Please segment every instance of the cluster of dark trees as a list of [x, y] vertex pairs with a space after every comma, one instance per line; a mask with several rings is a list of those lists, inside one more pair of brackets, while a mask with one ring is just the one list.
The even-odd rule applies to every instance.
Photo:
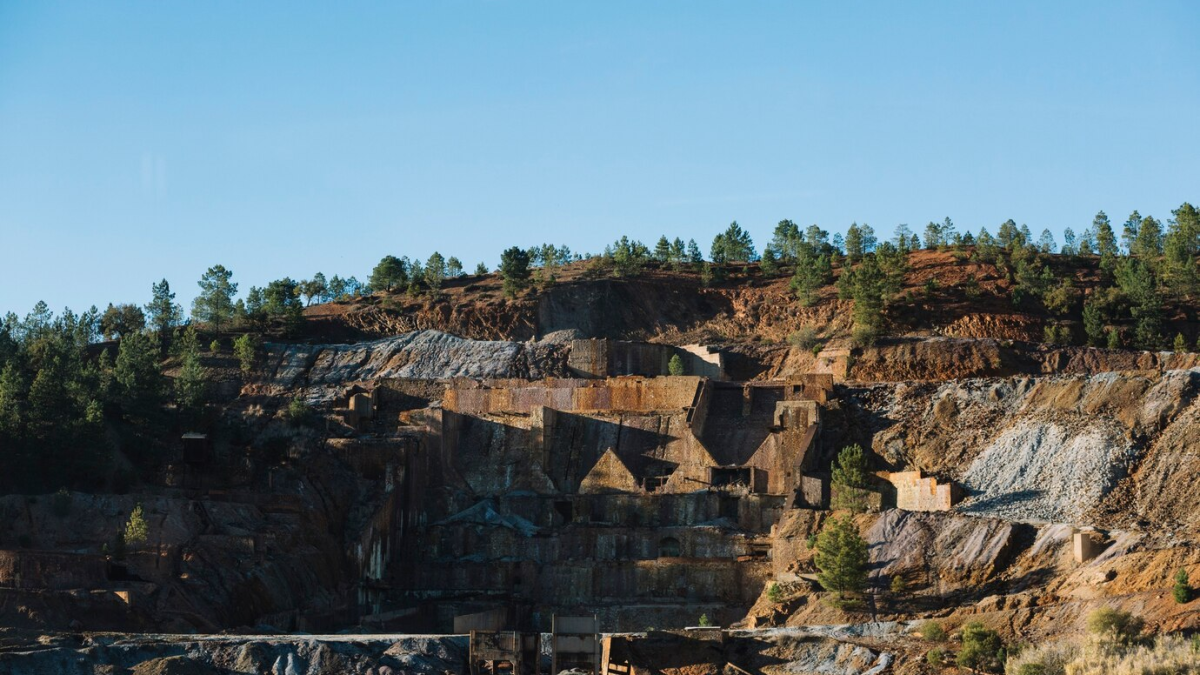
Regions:
[[[56, 315], [41, 301], [23, 318], [9, 311], [0, 321], [0, 464], [6, 470], [0, 481], [30, 489], [91, 485], [103, 480], [128, 480], [130, 476], [112, 475], [111, 454], [123, 431], [188, 427], [200, 422], [207, 402], [210, 376], [201, 359], [202, 346], [196, 323], [188, 323], [166, 279], [152, 285], [150, 302], [143, 306], [131, 304], [109, 305], [103, 313], [94, 306], [79, 315], [68, 308]], [[229, 271], [219, 265], [209, 269], [199, 282], [201, 290], [192, 307], [192, 318], [218, 331], [236, 321], [250, 325], [259, 314], [300, 303], [294, 282], [274, 282], [264, 290], [252, 289], [250, 302], [232, 301], [237, 289]], [[258, 335], [245, 333], [232, 344], [244, 372], [253, 366], [261, 345]], [[176, 375], [169, 379], [163, 375], [163, 364], [167, 359], [179, 366]], [[123, 445], [128, 453], [147, 446], [144, 442]], [[213, 353], [220, 349], [220, 340], [215, 340], [206, 348]]]
[[[173, 400], [182, 413], [194, 413], [202, 403], [206, 377], [198, 358], [199, 344], [194, 330], [184, 329], [171, 344], [171, 354], [179, 359], [181, 370], [170, 387], [161, 372], [164, 335], [177, 329], [182, 313], [165, 281], [153, 285], [153, 300], [143, 308], [111, 305], [103, 314], [94, 307], [79, 315], [67, 309], [57, 316], [41, 301], [23, 319], [10, 312], [0, 321], [0, 448], [4, 448], [5, 480], [28, 487], [42, 486], [48, 481], [71, 485], [103, 478], [110, 467], [111, 438], [104, 432], [109, 421], [123, 418], [141, 420], [155, 417], [162, 403]], [[96, 350], [93, 346], [102, 336], [119, 337], [117, 347]]]
[[[435, 295], [439, 294], [446, 279], [462, 277], [465, 273], [462, 263], [458, 258], [452, 256], [448, 259], [435, 251], [424, 263], [404, 257], [386, 256], [373, 268], [365, 292], [403, 290], [415, 295], [425, 291], [431, 292]], [[480, 262], [475, 271], [477, 275], [487, 274], [487, 267]]]
[[[1161, 349], [1169, 346], [1180, 352], [1189, 349], [1189, 341], [1179, 333], [1170, 342], [1164, 333], [1165, 309], [1173, 302], [1182, 307], [1194, 300], [1200, 288], [1196, 265], [1200, 246], [1200, 213], [1188, 202], [1171, 212], [1174, 217], [1165, 226], [1153, 217], [1143, 217], [1135, 210], [1123, 224], [1120, 243], [1105, 212], [1098, 213], [1092, 223], [1078, 238], [1069, 228], [1064, 233], [1064, 244], [1055, 257], [1056, 245], [1048, 231], [1033, 242], [1027, 228], [1017, 228], [1011, 220], [1001, 225], [995, 238], [983, 230], [975, 239], [974, 256], [992, 263], [1014, 283], [1013, 302], [1017, 307], [1042, 309], [1055, 318], [1081, 312], [1082, 332], [1063, 320], [1047, 324], [1045, 340], [1057, 343], [1078, 343], [1115, 348], [1131, 346], [1141, 349]], [[1079, 261], [1097, 261], [1099, 280], [1086, 294], [1077, 286], [1075, 274]]]

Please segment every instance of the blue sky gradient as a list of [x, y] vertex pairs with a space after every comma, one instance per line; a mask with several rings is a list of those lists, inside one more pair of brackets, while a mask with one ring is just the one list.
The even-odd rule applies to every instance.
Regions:
[[1085, 228], [1100, 208], [1119, 224], [1134, 208], [1165, 220], [1182, 201], [1200, 201], [1200, 4], [1193, 2], [816, 3], [732, 2], [447, 2], [315, 3], [252, 2], [0, 3], [0, 311], [24, 313], [40, 298], [53, 308], [148, 301], [151, 283], [166, 276], [187, 306], [205, 267], [222, 262], [244, 290], [280, 277], [306, 278], [317, 272], [364, 277], [385, 253], [425, 258], [433, 251], [494, 266], [505, 246], [552, 242], [595, 253], [624, 233], [651, 243], [661, 234], [695, 238], [706, 252], [712, 236], [736, 218], [761, 246], [782, 217], [840, 232], [855, 220], [888, 235], [899, 222], [915, 229], [947, 216], [971, 231], [1012, 218], [1035, 231]]

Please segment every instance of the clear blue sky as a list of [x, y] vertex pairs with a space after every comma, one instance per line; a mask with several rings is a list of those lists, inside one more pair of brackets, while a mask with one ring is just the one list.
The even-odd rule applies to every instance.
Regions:
[[840, 232], [856, 219], [887, 235], [898, 222], [915, 227], [947, 215], [971, 231], [1012, 218], [1034, 230], [1083, 229], [1100, 208], [1120, 223], [1133, 208], [1165, 220], [1181, 202], [1200, 198], [1200, 2], [926, 2], [834, 3], [712, 2], [425, 2], [319, 3], [157, 2], [0, 2], [0, 310], [24, 314], [40, 298], [56, 309], [149, 299], [150, 283], [166, 276], [187, 307], [203, 269], [218, 262], [232, 269], [243, 290], [279, 277], [305, 278], [317, 271], [364, 277], [384, 253], [424, 258], [432, 251], [494, 266], [503, 247], [550, 241], [593, 252], [624, 233], [652, 243], [660, 233], [697, 239], [706, 252], [713, 235], [735, 219], [751, 231], [759, 248], [782, 217]]

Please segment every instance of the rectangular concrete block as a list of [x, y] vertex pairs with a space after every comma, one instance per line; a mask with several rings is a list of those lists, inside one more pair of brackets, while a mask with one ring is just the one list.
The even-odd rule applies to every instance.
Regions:
[[1103, 544], [1098, 540], [1098, 536], [1095, 533], [1086, 531], [1078, 531], [1073, 534], [1073, 557], [1076, 562], [1082, 564], [1090, 561], [1098, 556], [1104, 549]]

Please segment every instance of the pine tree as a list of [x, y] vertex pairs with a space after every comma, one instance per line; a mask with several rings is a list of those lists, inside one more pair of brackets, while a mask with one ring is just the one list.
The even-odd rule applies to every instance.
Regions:
[[670, 257], [670, 261], [674, 269], [678, 270], [684, 263], [688, 262], [686, 248], [682, 239], [677, 237], [673, 241], [671, 245]]
[[171, 329], [182, 321], [182, 307], [174, 302], [175, 294], [171, 291], [168, 281], [164, 278], [161, 282], [152, 284], [152, 300], [145, 306], [145, 311], [149, 324], [159, 335], [161, 340], [166, 338], [169, 334]]
[[870, 346], [883, 331], [883, 311], [886, 300], [887, 280], [880, 269], [875, 256], [868, 256], [859, 265], [843, 272], [840, 288], [844, 295], [854, 300], [853, 317], [854, 322], [853, 339], [858, 346]]
[[57, 355], [43, 359], [41, 365], [33, 379], [28, 392], [28, 416], [31, 423], [41, 427], [43, 431], [52, 432], [59, 424], [68, 410], [61, 404], [67, 397], [66, 385], [68, 377], [62, 358]]
[[829, 233], [816, 224], [812, 224], [805, 229], [803, 244], [804, 243], [816, 253], [830, 253], [829, 248], [830, 246]]
[[1103, 258], [1115, 258], [1119, 253], [1115, 235], [1108, 218], [1104, 211], [1100, 211], [1094, 218], [1092, 228], [1094, 232], [1096, 241], [1096, 252]]
[[1136, 209], [1124, 224], [1121, 240], [1127, 252], [1131, 255], [1137, 254], [1138, 248], [1138, 241], [1140, 234], [1140, 230], [1143, 219]]
[[14, 362], [9, 361], [0, 372], [0, 438], [6, 437], [11, 439], [15, 437], [19, 430], [22, 416], [21, 410], [24, 388], [21, 375]]
[[381, 259], [372, 271], [368, 283], [375, 291], [389, 291], [405, 287], [409, 282], [407, 265], [400, 259], [394, 256], [388, 255]]
[[866, 495], [867, 479], [867, 464], [862, 447], [856, 443], [842, 448], [832, 469], [832, 484], [835, 489], [835, 508], [846, 509], [856, 513], [864, 512], [867, 507]]
[[714, 238], [711, 250], [711, 257], [714, 263], [735, 262], [749, 262], [755, 260], [757, 256], [749, 233], [741, 228], [735, 220], [725, 231]]
[[671, 255], [671, 246], [670, 242], [665, 235], [662, 235], [656, 244], [653, 255], [655, 261], [665, 265], [670, 259]]
[[816, 302], [818, 291], [829, 283], [829, 278], [833, 275], [828, 255], [816, 255], [810, 252], [812, 248], [805, 246], [800, 249], [790, 286], [798, 299], [803, 306], [810, 306]]
[[1107, 341], [1106, 348], [1115, 350], [1123, 347], [1119, 331], [1115, 328], [1109, 328], [1107, 332]]
[[1150, 261], [1153, 267], [1158, 257], [1162, 255], [1163, 249], [1163, 232], [1161, 223], [1151, 216], [1147, 216], [1142, 220], [1135, 243], [1134, 252], [1138, 255]]
[[439, 293], [447, 274], [447, 266], [444, 258], [439, 252], [435, 251], [427, 260], [424, 270], [424, 280], [426, 284], [436, 297]]
[[999, 248], [996, 241], [985, 228], [981, 228], [976, 238], [977, 243], [976, 250], [976, 255], [981, 261], [990, 262], [995, 260], [999, 252]]
[[1185, 203], [1171, 213], [1176, 217], [1170, 223], [1164, 241], [1163, 279], [1170, 290], [1178, 296], [1190, 299], [1195, 295], [1199, 286], [1196, 265], [1196, 256], [1200, 251], [1200, 213], [1189, 203]]
[[114, 375], [121, 392], [121, 396], [128, 412], [132, 412], [140, 406], [152, 404], [161, 393], [161, 374], [157, 364], [158, 350], [157, 342], [142, 332], [135, 332], [121, 340], [115, 365]]
[[847, 259], [850, 263], [857, 262], [864, 254], [863, 238], [862, 233], [855, 221], [847, 229], [844, 242]]
[[1139, 258], [1126, 258], [1116, 271], [1117, 281], [1121, 291], [1130, 299], [1132, 316], [1135, 322], [1134, 329], [1134, 341], [1138, 348], [1146, 350], [1153, 350], [1158, 348], [1161, 341], [1162, 301], [1150, 267]]
[[504, 251], [501, 256], [500, 273], [503, 279], [504, 290], [507, 297], [514, 298], [527, 285], [530, 275], [530, 259], [528, 253], [519, 247], [514, 246]]
[[865, 589], [867, 580], [868, 551], [866, 542], [860, 535], [853, 521], [849, 516], [839, 518], [832, 518], [825, 524], [817, 538], [815, 563], [818, 569], [817, 579], [823, 588], [836, 594], [834, 603], [845, 607], [850, 595], [861, 593]]
[[1039, 238], [1038, 243], [1038, 247], [1041, 252], [1045, 254], [1052, 254], [1056, 252], [1057, 246], [1052, 233], [1049, 229], [1044, 229]]
[[960, 245], [962, 239], [960, 235], [956, 232], [956, 228], [952, 220], [947, 215], [940, 227], [941, 240], [939, 249], [952, 245]]
[[930, 221], [926, 226], [924, 232], [924, 248], [928, 250], [933, 250], [942, 244], [943, 240], [942, 228], [940, 224]]
[[630, 240], [627, 236], [623, 236], [609, 248], [609, 254], [613, 267], [613, 275], [619, 277], [631, 277], [639, 275], [650, 255], [649, 250], [640, 241]]
[[1190, 585], [1189, 577], [1187, 571], [1181, 568], [1177, 572], [1174, 581], [1172, 592], [1173, 599], [1180, 604], [1185, 604], [1191, 601], [1193, 591]]
[[908, 256], [890, 242], [884, 242], [879, 245], [874, 254], [881, 272], [884, 277], [884, 293], [888, 298], [897, 294], [902, 290], [904, 280], [909, 269]]
[[328, 283], [323, 273], [317, 272], [312, 279], [303, 281], [298, 284], [299, 289], [302, 295], [305, 296], [305, 302], [310, 305], [315, 301], [320, 302], [324, 301], [329, 291]]
[[215, 265], [207, 270], [198, 283], [202, 292], [193, 300], [192, 316], [197, 321], [210, 324], [219, 335], [222, 326], [230, 321], [234, 315], [233, 297], [236, 296], [238, 284], [230, 281], [232, 273], [221, 265]]
[[328, 293], [331, 299], [335, 301], [342, 299], [347, 294], [347, 286], [345, 280], [336, 274], [330, 278], [328, 284]]
[[1082, 314], [1084, 329], [1089, 346], [1096, 347], [1102, 346], [1105, 341], [1105, 329], [1103, 312], [1094, 297], [1090, 296], [1084, 304]]
[[246, 333], [235, 340], [233, 347], [234, 353], [238, 360], [241, 371], [244, 375], [248, 375], [253, 369], [257, 362], [261, 346], [261, 342], [256, 334]]
[[760, 268], [762, 273], [765, 278], [773, 278], [778, 272], [778, 264], [775, 253], [772, 249], [768, 248], [763, 254], [760, 260]]
[[678, 354], [673, 354], [668, 363], [668, 373], [672, 376], [681, 376], [685, 374], [685, 368], [682, 360]]
[[201, 364], [199, 352], [193, 348], [182, 355], [181, 369], [174, 382], [175, 396], [176, 401], [180, 408], [190, 412], [198, 410], [201, 406], [205, 396], [207, 385], [207, 371]]
[[773, 237], [766, 250], [772, 250], [778, 260], [785, 263], [793, 263], [796, 259], [800, 245], [803, 241], [798, 226], [794, 222], [785, 219], [779, 222], [774, 230]]
[[123, 534], [124, 542], [130, 546], [136, 546], [145, 543], [148, 538], [148, 525], [144, 517], [144, 513], [142, 504], [138, 503], [131, 513]]
[[1061, 249], [1061, 254], [1070, 256], [1077, 254], [1078, 250], [1076, 246], [1076, 235], [1072, 228], [1068, 227], [1064, 229], [1063, 236], [1063, 245]]

